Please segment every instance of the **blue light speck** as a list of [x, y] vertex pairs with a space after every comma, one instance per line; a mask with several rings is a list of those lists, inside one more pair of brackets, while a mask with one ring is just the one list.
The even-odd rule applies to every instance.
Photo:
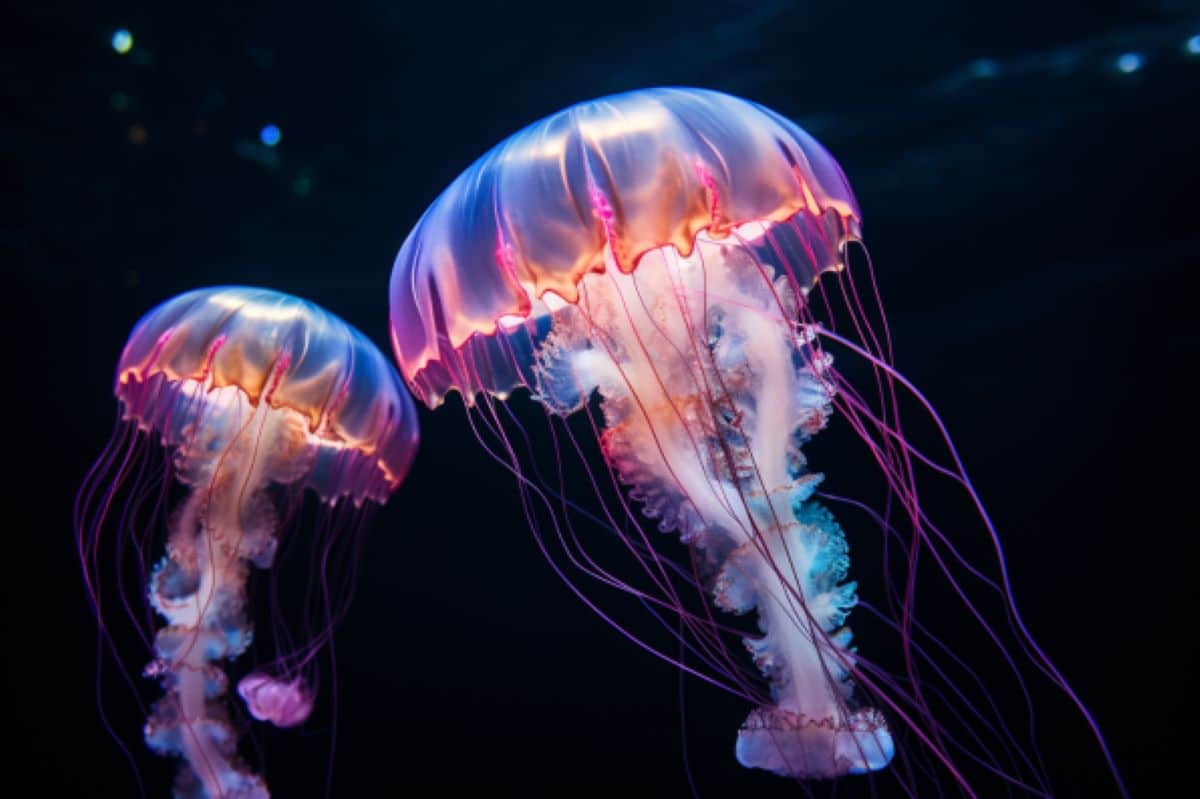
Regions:
[[133, 46], [133, 37], [129, 30], [121, 28], [114, 32], [111, 39], [111, 43], [112, 49], [117, 53], [123, 55], [129, 53]]
[[1116, 67], [1118, 71], [1125, 74], [1129, 74], [1137, 71], [1143, 66], [1143, 58], [1139, 53], [1129, 52], [1119, 56], [1116, 61]]
[[281, 132], [279, 127], [273, 124], [268, 124], [261, 129], [259, 136], [262, 143], [268, 147], [275, 147], [281, 139]]

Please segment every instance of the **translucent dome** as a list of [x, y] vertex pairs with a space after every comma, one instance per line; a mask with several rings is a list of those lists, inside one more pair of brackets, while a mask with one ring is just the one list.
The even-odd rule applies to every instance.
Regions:
[[149, 312], [134, 329], [123, 352], [117, 369], [115, 394], [124, 403], [125, 414], [145, 429], [157, 430], [168, 445], [178, 444], [189, 422], [202, 412], [217, 388], [236, 387], [252, 406], [265, 401], [272, 408], [293, 410], [305, 419], [309, 444], [315, 448], [315, 464], [304, 481], [324, 497], [383, 500], [403, 479], [415, 455], [418, 437], [415, 407], [391, 364], [363, 334], [334, 315], [305, 300], [266, 289], [226, 286], [192, 291], [169, 300]]
[[396, 256], [390, 290], [392, 343], [404, 376], [427, 405], [436, 406], [450, 388], [462, 391], [469, 403], [479, 390], [503, 394], [522, 382], [521, 344], [489, 341], [502, 321], [509, 327], [547, 310], [539, 300], [575, 302], [583, 275], [604, 269], [606, 251], [623, 272], [633, 271], [644, 253], [667, 245], [689, 254], [701, 230], [716, 240], [734, 233], [738, 225], [805, 217], [811, 224], [819, 269], [838, 267], [845, 239], [858, 238], [860, 214], [849, 183], [833, 158], [807, 133], [777, 113], [754, 103], [714, 91], [685, 88], [659, 88], [630, 92], [580, 104], [543, 119], [502, 142], [461, 174], [425, 213]]

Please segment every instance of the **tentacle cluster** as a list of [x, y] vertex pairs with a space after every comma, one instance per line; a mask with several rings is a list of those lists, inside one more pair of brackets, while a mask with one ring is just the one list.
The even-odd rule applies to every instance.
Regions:
[[849, 563], [845, 535], [828, 510], [811, 498], [822, 476], [810, 470], [801, 447], [829, 421], [833, 394], [829, 356], [815, 348], [811, 333], [792, 324], [798, 299], [788, 284], [760, 266], [737, 241], [700, 238], [688, 257], [668, 247], [646, 255], [631, 275], [614, 268], [583, 279], [580, 303], [555, 312], [553, 330], [538, 356], [538, 396], [549, 408], [563, 413], [582, 407], [594, 390], [602, 396], [604, 454], [631, 496], [664, 531], [678, 531], [685, 542], [705, 552], [716, 569], [712, 589], [717, 605], [735, 614], [756, 610], [763, 635], [746, 642], [757, 665], [770, 682], [775, 705], [754, 711], [739, 735], [738, 754], [743, 763], [793, 776], [826, 777], [881, 768], [890, 760], [893, 745], [879, 713], [854, 707], [849, 630], [841, 627], [856, 601], [855, 583], [845, 581]]
[[[225, 701], [229, 681], [217, 664], [239, 657], [253, 641], [252, 627], [246, 613], [246, 584], [251, 566], [270, 568], [277, 550], [279, 518], [266, 487], [302, 479], [311, 467], [313, 456], [301, 416], [286, 409], [272, 409], [264, 402], [252, 407], [243, 393], [232, 387], [197, 394], [195, 402], [203, 405], [195, 423], [184, 429], [174, 456], [176, 475], [191, 493], [171, 517], [167, 554], [154, 568], [149, 583], [150, 604], [168, 623], [154, 636], [155, 658], [145, 673], [160, 680], [166, 695], [155, 704], [143, 731], [148, 745], [161, 754], [181, 757], [182, 763], [175, 794], [186, 799], [267, 799], [266, 783], [241, 763], [237, 753], [237, 735], [228, 718]], [[254, 675], [254, 685], [238, 687], [254, 715], [289, 726], [303, 720], [313, 705], [303, 686]]]

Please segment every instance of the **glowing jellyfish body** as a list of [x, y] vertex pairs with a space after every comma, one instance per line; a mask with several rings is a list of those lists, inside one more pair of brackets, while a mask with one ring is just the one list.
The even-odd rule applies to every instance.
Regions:
[[[944, 674], [937, 660], [951, 655], [938, 640], [922, 640], [909, 580], [921, 551], [933, 551], [953, 587], [962, 581], [944, 564], [957, 553], [919, 505], [914, 463], [925, 457], [902, 434], [896, 388], [912, 388], [891, 366], [891, 346], [873, 282], [851, 280], [848, 245], [859, 240], [861, 215], [847, 180], [833, 158], [801, 128], [764, 107], [712, 91], [654, 88], [580, 104], [536, 123], [501, 143], [464, 172], [425, 213], [397, 255], [390, 287], [392, 344], [403, 374], [418, 396], [435, 408], [452, 389], [461, 392], [480, 440], [517, 475], [526, 513], [542, 548], [579, 596], [641, 645], [689, 672], [757, 703], [737, 734], [736, 755], [743, 764], [799, 779], [884, 771], [897, 752], [896, 723], [923, 759], [894, 773], [909, 785], [933, 763], [971, 794], [964, 761], [1011, 787], [1042, 793], [1045, 774], [1004, 723], [994, 724], [956, 687], [937, 694], [952, 706], [950, 724], [938, 718], [920, 685]], [[904, 656], [903, 674], [886, 673], [852, 650], [845, 617], [857, 601], [846, 537], [827, 505], [868, 506], [816, 491], [823, 476], [809, 469], [802, 447], [836, 412], [867, 446], [889, 489], [888, 511], [868, 517], [901, 563], [899, 576], [885, 569], [887, 601]], [[590, 597], [590, 586], [630, 593], [680, 638], [678, 650], [639, 639]], [[523, 386], [543, 407], [558, 456], [542, 459], [517, 415], [497, 402]], [[725, 646], [732, 632], [710, 605], [735, 614], [756, 612], [760, 634], [744, 637], [770, 689], [765, 692]], [[596, 502], [569, 486], [564, 453], [585, 452], [587, 430], [594, 430], [608, 473], [581, 465]], [[615, 532], [636, 563], [631, 571], [611, 568], [589, 554], [584, 526]], [[669, 564], [637, 519], [631, 501], [663, 531], [675, 531], [690, 548], [690, 565]], [[833, 367], [831, 347], [864, 359], [875, 384], [860, 392]], [[1056, 684], [1070, 692], [1024, 631], [1012, 603], [1015, 635]], [[960, 467], [939, 467], [944, 474], [974, 494]], [[953, 741], [957, 721], [986, 730]], [[984, 579], [985, 588], [1007, 597], [1007, 585]], [[707, 598], [700, 608], [688, 603], [688, 592]], [[588, 583], [580, 586], [568, 570], [581, 571]]]
[[[146, 675], [159, 678], [166, 695], [155, 703], [143, 733], [154, 751], [184, 759], [175, 794], [187, 797], [266, 797], [266, 783], [238, 761], [236, 736], [223, 701], [228, 679], [219, 664], [246, 653], [253, 639], [246, 589], [251, 569], [269, 570], [301, 514], [302, 492], [308, 488], [319, 497], [320, 575], [313, 575], [316, 603], [305, 611], [324, 619], [299, 637], [283, 628], [266, 631], [275, 655], [239, 681], [238, 692], [253, 717], [285, 728], [302, 723], [313, 709], [315, 686], [314, 660], [348, 601], [328, 574], [333, 549], [352, 537], [367, 506], [384, 502], [406, 474], [418, 444], [415, 410], [393, 367], [361, 333], [312, 303], [265, 289], [222, 287], [188, 292], [155, 308], [137, 324], [122, 353], [114, 385], [123, 420], [112, 443], [82, 487], [76, 518], [81, 559], [102, 632], [109, 638], [118, 617], [107, 592], [123, 592], [123, 565], [132, 554], [142, 591], [148, 585], [148, 609], [122, 593], [119, 602], [152, 653]], [[144, 466], [152, 438], [172, 454], [166, 472], [187, 490], [169, 516], [166, 555], [147, 571], [145, 561], [166, 495], [152, 499], [164, 475]], [[105, 557], [117, 558], [117, 586], [108, 587]], [[119, 515], [112, 508], [121, 489], [129, 498]], [[153, 633], [155, 613], [167, 623]]]

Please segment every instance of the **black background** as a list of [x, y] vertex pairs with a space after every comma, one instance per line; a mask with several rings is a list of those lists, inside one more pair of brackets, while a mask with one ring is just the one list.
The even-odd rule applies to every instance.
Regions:
[[[563, 3], [555, 5], [430, 3], [142, 5], [38, 3], [5, 27], [4, 208], [8, 518], [3, 559], [6, 771], [44, 795], [133, 796], [132, 774], [96, 718], [94, 633], [75, 558], [68, 511], [75, 489], [112, 428], [111, 372], [127, 331], [150, 306], [182, 290], [221, 282], [268, 286], [319, 301], [386, 347], [387, 279], [393, 255], [423, 209], [474, 157], [517, 128], [570, 103], [621, 90], [664, 84], [705, 86], [749, 97], [796, 119], [834, 152], [855, 187], [898, 348], [898, 364], [939, 406], [1007, 543], [1016, 592], [1032, 629], [1103, 725], [1135, 796], [1154, 796], [1194, 769], [1196, 641], [1194, 403], [1188, 383], [1198, 352], [1193, 273], [1200, 264], [1197, 200], [1200, 57], [1186, 55], [1184, 41], [1200, 31], [1200, 11], [1186, 2], [990, 3]], [[423, 418], [423, 447], [408, 482], [378, 515], [368, 537], [364, 579], [337, 644], [342, 695], [334, 796], [451, 795], [470, 785], [499, 795], [686, 794], [675, 671], [628, 645], [567, 593], [541, 559], [521, 519], [511, 481], [482, 457], [454, 403]], [[689, 758], [700, 795], [798, 795], [797, 786], [736, 766], [731, 741], [747, 708], [714, 690], [688, 683]], [[1079, 721], [1061, 709], [1046, 711], [1043, 750], [1063, 796], [1102, 796], [1111, 791]], [[263, 736], [275, 796], [320, 796], [328, 740], [319, 729]], [[137, 717], [116, 707], [113, 718], [133, 743], [152, 796], [164, 796], [173, 766], [140, 749]], [[108, 44], [116, 27], [133, 31], [135, 51], [119, 57]], [[256, 144], [263, 124], [279, 124], [283, 139], [273, 151]], [[1142, 52], [1143, 68], [1124, 75], [1114, 65], [1123, 51]], [[853, 492], [854, 474], [830, 474], [831, 487]]]

